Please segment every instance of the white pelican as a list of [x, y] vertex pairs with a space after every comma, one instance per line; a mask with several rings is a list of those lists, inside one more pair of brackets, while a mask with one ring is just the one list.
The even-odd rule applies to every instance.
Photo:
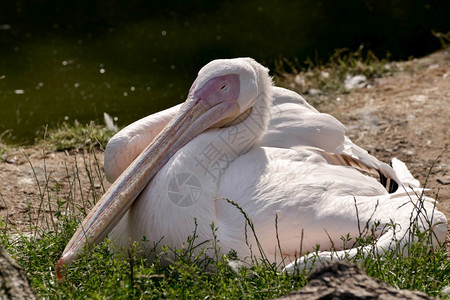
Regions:
[[[444, 214], [435, 209], [434, 200], [420, 196], [419, 184], [400, 160], [392, 159], [393, 167], [381, 162], [351, 142], [345, 135], [346, 128], [332, 116], [320, 113], [294, 92], [273, 86], [267, 69], [250, 58], [212, 61], [201, 69], [184, 103], [139, 120], [120, 131], [108, 144], [105, 155], [105, 172], [108, 180], [114, 183], [86, 218], [67, 246], [58, 264], [58, 269], [74, 261], [82, 247], [100, 241], [111, 231], [111, 239], [118, 248], [129, 246], [130, 240], [142, 241], [144, 237], [151, 249], [157, 242], [179, 249], [194, 230], [196, 218], [198, 242], [209, 241], [213, 238], [211, 223], [215, 226], [220, 249], [224, 254], [233, 249], [241, 259], [259, 254], [254, 235], [246, 231], [246, 219], [236, 206], [223, 199], [229, 199], [241, 208], [253, 222], [260, 245], [271, 262], [287, 261], [286, 272], [305, 262], [305, 253], [313, 251], [318, 244], [322, 252], [316, 253], [322, 259], [330, 259], [334, 256], [354, 256], [357, 251], [380, 253], [388, 249], [393, 239], [402, 239], [403, 244], [412, 240], [408, 230], [416, 220], [421, 231], [432, 230], [434, 243], [444, 242], [447, 230], [447, 221]], [[358, 237], [360, 228], [380, 221], [377, 240], [372, 247], [345, 249], [340, 239], [344, 236]], [[366, 173], [380, 173], [383, 185]]]

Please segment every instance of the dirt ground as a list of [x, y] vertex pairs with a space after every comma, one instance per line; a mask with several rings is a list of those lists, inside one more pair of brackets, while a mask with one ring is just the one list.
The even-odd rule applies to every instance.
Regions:
[[[430, 189], [428, 195], [437, 198], [439, 202], [438, 207], [450, 220], [450, 150], [444, 151], [450, 147], [450, 57], [448, 50], [442, 50], [425, 57], [404, 62], [392, 62], [391, 67], [401, 71], [392, 76], [374, 80], [365, 87], [347, 93], [315, 96], [315, 100], [306, 95], [306, 99], [318, 104], [318, 110], [335, 115], [348, 129], [348, 134], [353, 141], [367, 150], [381, 160], [388, 162], [393, 157], [397, 157], [406, 163], [413, 175]], [[103, 152], [95, 151], [95, 156], [85, 152], [48, 152], [41, 146], [22, 149], [12, 149], [7, 151], [0, 163], [0, 217], [8, 221], [11, 229], [27, 232], [31, 230], [30, 225], [53, 227], [51, 216], [57, 209], [56, 199], [67, 200], [77, 203], [79, 207], [92, 205], [84, 200], [98, 197], [108, 185], [102, 175]], [[75, 206], [69, 205], [68, 209], [76, 210]], [[67, 207], [60, 203], [60, 207]]]

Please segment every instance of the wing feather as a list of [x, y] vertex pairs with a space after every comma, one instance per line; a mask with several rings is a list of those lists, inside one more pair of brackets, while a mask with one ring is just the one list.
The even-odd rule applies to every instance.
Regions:
[[371, 175], [379, 177], [380, 181], [390, 193], [395, 192], [400, 184], [412, 187], [419, 187], [418, 181], [413, 177], [405, 165], [396, 158], [393, 167], [379, 160], [360, 147], [353, 143], [346, 134], [346, 129], [344, 125], [331, 115], [319, 112], [313, 107], [300, 95], [292, 91], [277, 87], [272, 87], [273, 103], [270, 112], [270, 121], [266, 134], [260, 142], [260, 146], [294, 149], [298, 147], [313, 147], [315, 152], [321, 154], [330, 164], [348, 166]]

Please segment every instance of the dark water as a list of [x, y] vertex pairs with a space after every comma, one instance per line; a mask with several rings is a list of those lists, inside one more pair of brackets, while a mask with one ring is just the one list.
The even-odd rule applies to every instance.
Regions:
[[116, 118], [121, 127], [141, 117], [183, 101], [199, 68], [212, 59], [242, 56], [251, 56], [270, 67], [281, 58], [303, 62], [306, 58], [325, 59], [337, 48], [347, 47], [354, 50], [362, 43], [382, 58], [389, 52], [394, 59], [405, 59], [412, 55], [419, 56], [439, 48], [440, 42], [431, 35], [431, 30], [446, 32], [450, 29], [450, 1], [401, 0], [391, 1], [216, 1], [168, 1], [155, 3], [151, 1], [19, 1], [0, 1], [0, 134], [3, 140], [14, 143], [29, 143], [42, 133], [43, 125], [55, 126], [65, 120], [87, 122], [93, 120], [102, 123], [104, 111]]

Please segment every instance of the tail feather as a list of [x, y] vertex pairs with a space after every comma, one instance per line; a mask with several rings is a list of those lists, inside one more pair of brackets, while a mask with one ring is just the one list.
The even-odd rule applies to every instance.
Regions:
[[410, 172], [407, 167], [403, 162], [396, 158], [393, 158], [391, 162], [392, 167], [396, 175], [399, 179], [401, 183], [402, 184], [411, 188], [420, 188], [420, 182], [414, 178], [412, 174]]
[[378, 176], [381, 184], [384, 186], [389, 193], [393, 193], [403, 190], [398, 187], [403, 186], [413, 189], [420, 188], [420, 182], [416, 179], [413, 176], [405, 164], [397, 158], [393, 158], [391, 162], [391, 166], [377, 160], [368, 154], [364, 156], [360, 157], [353, 155], [341, 153], [338, 154], [334, 153], [330, 153], [319, 149], [314, 149], [320, 154], [331, 164], [338, 165], [349, 166], [373, 176]]
[[379, 170], [378, 172], [379, 174], [380, 182], [386, 189], [389, 193], [393, 193], [398, 190], [399, 185], [398, 184], [396, 181], [391, 178], [387, 177]]
[[384, 186], [389, 193], [393, 193], [398, 190], [399, 185], [403, 183], [393, 168], [383, 162], [377, 161], [377, 164], [367, 162], [354, 157], [347, 154], [337, 154], [325, 152], [320, 152], [327, 160], [331, 164], [338, 165], [349, 166], [373, 176], [378, 176], [381, 184]]

